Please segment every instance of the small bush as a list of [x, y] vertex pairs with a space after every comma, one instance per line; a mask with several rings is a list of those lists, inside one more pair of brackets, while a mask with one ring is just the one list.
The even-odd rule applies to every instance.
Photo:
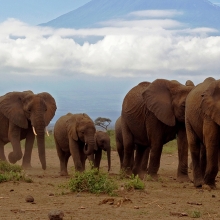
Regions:
[[14, 173], [19, 172], [23, 171], [22, 170], [21, 166], [14, 164], [9, 164], [9, 163], [5, 161], [1, 161], [0, 159], [0, 173], [11, 172], [16, 172]]
[[18, 165], [10, 164], [8, 162], [4, 161], [0, 161], [0, 183], [4, 182], [13, 181], [17, 181], [34, 182], [31, 179], [25, 176], [25, 173], [22, 172], [22, 168]]
[[134, 176], [136, 175], [132, 174], [129, 181], [125, 183], [125, 188], [128, 190], [136, 189], [138, 190], [142, 190], [146, 187], [145, 186], [144, 182], [140, 179], [138, 175]]
[[201, 217], [201, 213], [198, 211], [193, 211], [190, 215], [191, 218], [200, 218]]
[[72, 192], [88, 192], [96, 194], [105, 193], [109, 195], [114, 195], [114, 189], [115, 191], [118, 187], [116, 183], [111, 179], [109, 178], [108, 174], [102, 172], [97, 170], [98, 169], [90, 169], [92, 170], [87, 170], [81, 173], [79, 172], [75, 172], [74, 176], [71, 178], [70, 179], [69, 183], [69, 187]]

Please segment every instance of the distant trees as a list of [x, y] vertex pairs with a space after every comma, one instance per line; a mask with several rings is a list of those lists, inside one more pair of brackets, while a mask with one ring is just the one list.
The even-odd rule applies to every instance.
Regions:
[[108, 126], [110, 125], [111, 121], [109, 118], [97, 117], [99, 118], [96, 118], [94, 122], [96, 126], [102, 127], [103, 128], [107, 131]]

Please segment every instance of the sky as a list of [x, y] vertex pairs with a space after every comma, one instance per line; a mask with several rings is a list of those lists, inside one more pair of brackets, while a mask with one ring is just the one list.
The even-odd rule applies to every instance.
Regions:
[[[5, 1], [0, 0], [0, 65], [1, 83], [0, 94], [12, 91], [32, 89], [35, 93], [45, 91], [52, 93], [61, 104], [61, 94], [67, 94], [75, 88], [81, 91], [95, 91], [106, 96], [110, 93], [115, 92], [115, 97], [118, 101], [115, 108], [119, 109], [124, 96], [133, 86], [142, 81], [152, 81], [158, 78], [175, 79], [182, 83], [190, 79], [196, 84], [211, 76], [217, 79], [219, 75], [220, 65], [220, 39], [219, 32], [208, 27], [191, 29], [184, 24], [175, 21], [175, 16], [180, 12], [176, 11], [146, 11], [136, 12], [130, 15], [146, 19], [107, 21], [101, 28], [93, 29], [55, 29], [47, 27], [40, 27], [36, 25], [46, 22], [85, 4], [89, 0], [66, 0], [64, 5], [61, 0], [9, 0]], [[93, 44], [86, 42], [81, 45], [74, 41], [74, 37], [87, 37], [94, 36], [100, 37], [99, 41]], [[220, 5], [220, 0], [213, 0], [212, 2]], [[85, 99], [86, 102], [92, 102], [91, 96], [89, 100]]]

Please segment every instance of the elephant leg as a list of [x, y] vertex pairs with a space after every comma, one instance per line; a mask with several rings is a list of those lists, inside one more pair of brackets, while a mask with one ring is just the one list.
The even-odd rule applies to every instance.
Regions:
[[54, 138], [56, 146], [57, 154], [59, 158], [60, 164], [60, 175], [63, 176], [67, 176], [68, 174], [67, 168], [68, 160], [71, 154], [69, 153], [71, 152], [66, 152], [62, 150], [56, 139], [57, 138]]
[[5, 158], [4, 145], [5, 145], [1, 140], [0, 143], [0, 160], [3, 161], [7, 161], [6, 156]]
[[151, 143], [150, 158], [148, 170], [148, 174], [152, 176], [152, 177], [156, 177], [157, 179], [157, 173], [159, 169], [160, 165], [160, 161], [161, 157], [163, 144], [158, 140], [159, 141], [154, 141], [155, 139], [151, 141]]
[[95, 167], [98, 168], [98, 171], [100, 167], [100, 163], [102, 156], [102, 149], [99, 148], [95, 154], [95, 159], [94, 157], [95, 161]]
[[190, 123], [186, 123], [186, 129], [188, 142], [188, 146], [190, 150], [192, 162], [193, 178], [194, 186], [197, 187], [201, 187], [203, 183], [203, 176], [201, 171], [200, 162], [200, 147], [201, 149], [200, 141], [197, 136], [194, 132], [189, 124]]
[[86, 170], [85, 169], [85, 163], [87, 156], [87, 154], [86, 156], [83, 150], [83, 148], [79, 148], [80, 162], [81, 160], [82, 167], [82, 171]]
[[122, 169], [123, 160], [124, 154], [124, 147], [122, 143], [120, 141], [116, 140], [117, 151], [119, 156], [120, 162], [120, 168]]
[[85, 157], [84, 157], [85, 159], [84, 160], [86, 160], [86, 155], [84, 154], [83, 149], [84, 146], [80, 146], [80, 144], [76, 141], [70, 138], [69, 141], [69, 146], [70, 152], [72, 156], [75, 168], [76, 171], [83, 172], [85, 169], [85, 161], [84, 162], [84, 166], [82, 163], [82, 153]]
[[31, 156], [33, 148], [34, 141], [35, 137], [34, 133], [32, 131], [31, 129], [31, 131], [27, 133], [25, 144], [25, 149], [22, 163], [22, 167], [26, 169], [29, 168], [31, 168]]
[[218, 157], [219, 143], [215, 140], [219, 140], [219, 133], [218, 126], [213, 124], [212, 126], [213, 130], [209, 129], [208, 130], [209, 126], [205, 127], [206, 125], [203, 126], [208, 129], [204, 129], [204, 143], [206, 147], [207, 162], [206, 169], [204, 177], [204, 183], [208, 185], [212, 188], [216, 188], [215, 181], [218, 171]]
[[220, 172], [220, 149], [219, 147], [218, 154], [218, 169]]
[[23, 155], [21, 150], [20, 139], [20, 134], [21, 132], [19, 127], [10, 122], [9, 123], [9, 129], [8, 136], [9, 140], [11, 143], [13, 150], [13, 152], [10, 152], [8, 156], [9, 161], [14, 164], [15, 163], [22, 158]]
[[143, 171], [147, 171], [148, 169], [148, 163], [150, 151], [150, 147], [147, 147], [144, 153], [143, 160], [142, 158], [141, 168]]
[[182, 124], [178, 131], [177, 136], [178, 155], [178, 162], [177, 177], [178, 181], [189, 181], [188, 172], [188, 144], [187, 139], [185, 126], [183, 125]]
[[124, 152], [124, 156], [122, 165], [122, 169], [126, 172], [127, 175], [131, 175], [132, 173], [132, 169], [134, 157], [134, 146], [135, 146], [132, 134], [130, 133], [128, 129], [123, 129], [123, 136]]
[[200, 164], [202, 176], [204, 177], [205, 175], [206, 168], [207, 164], [207, 160], [206, 157], [207, 159], [206, 150], [204, 144], [201, 143], [200, 146]]
[[146, 149], [146, 147], [142, 146], [136, 145], [136, 152], [135, 156], [134, 163], [132, 171], [134, 174], [135, 175], [140, 175], [138, 176], [142, 179], [144, 178], [144, 174], [145, 174], [141, 168], [142, 168], [141, 166], [143, 159], [144, 153]]

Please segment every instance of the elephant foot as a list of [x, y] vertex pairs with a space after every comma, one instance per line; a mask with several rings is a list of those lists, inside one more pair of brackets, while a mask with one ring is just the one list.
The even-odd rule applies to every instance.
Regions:
[[156, 181], [160, 180], [159, 179], [159, 175], [156, 173], [149, 173], [147, 174], [151, 177], [150, 178]]
[[66, 171], [61, 171], [60, 174], [60, 176], [68, 176], [68, 172]]
[[216, 190], [217, 189], [215, 184], [210, 185], [204, 184], [202, 187], [202, 189], [210, 191], [212, 190]]
[[32, 167], [30, 163], [22, 163], [22, 168], [26, 170], [32, 169]]
[[131, 169], [126, 168], [128, 169], [122, 168], [121, 167], [120, 174], [119, 172], [120, 178], [124, 179], [122, 178], [130, 178], [133, 173], [132, 173]]
[[143, 171], [139, 171], [137, 175], [138, 175], [138, 176], [141, 180], [145, 179], [145, 178], [147, 174], [147, 172], [142, 170]]
[[201, 188], [204, 183], [205, 182], [201, 179], [196, 180], [192, 181], [194, 182], [194, 186], [199, 188], [200, 186]]
[[189, 175], [178, 175], [177, 177], [177, 181], [181, 183], [186, 182], [192, 182], [188, 176]]

